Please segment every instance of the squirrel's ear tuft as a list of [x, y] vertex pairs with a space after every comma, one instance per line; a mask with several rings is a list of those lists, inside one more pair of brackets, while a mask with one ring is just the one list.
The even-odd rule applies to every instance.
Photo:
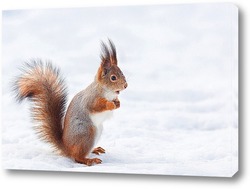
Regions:
[[104, 67], [102, 68], [108, 69], [112, 66], [110, 65], [117, 65], [116, 49], [115, 46], [111, 40], [109, 38], [109, 44], [110, 48], [103, 42], [101, 42], [101, 46], [102, 50], [101, 55], [101, 65]]
[[110, 50], [110, 55], [111, 63], [117, 65], [117, 60], [116, 49], [114, 44], [109, 38], [108, 42], [109, 40]]

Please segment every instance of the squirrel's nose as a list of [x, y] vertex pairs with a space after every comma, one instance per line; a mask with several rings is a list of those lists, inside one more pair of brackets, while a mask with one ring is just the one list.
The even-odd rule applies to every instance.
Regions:
[[127, 82], [126, 84], [125, 82], [124, 89], [126, 89], [128, 85]]

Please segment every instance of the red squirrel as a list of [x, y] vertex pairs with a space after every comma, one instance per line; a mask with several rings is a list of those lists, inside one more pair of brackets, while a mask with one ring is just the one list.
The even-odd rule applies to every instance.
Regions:
[[104, 149], [100, 147], [94, 148], [102, 132], [103, 126], [103, 122], [111, 116], [114, 110], [120, 107], [120, 102], [118, 98], [120, 91], [124, 90], [128, 85], [125, 77], [117, 64], [117, 55], [115, 45], [109, 39], [109, 46], [102, 42], [101, 63], [93, 82], [85, 89], [76, 94], [66, 110], [66, 101], [67, 95], [65, 83], [60, 75], [60, 71], [49, 62], [44, 63], [40, 60], [34, 60], [28, 63], [24, 67], [23, 72], [16, 80], [14, 86], [16, 93], [17, 100], [21, 101], [26, 98], [30, 99], [33, 102], [31, 111], [33, 119], [38, 123], [38, 131], [40, 138], [51, 144], [60, 154], [71, 158], [77, 162], [90, 166], [94, 164], [98, 164], [103, 161], [98, 158], [87, 158], [91, 152], [96, 154], [105, 153]]

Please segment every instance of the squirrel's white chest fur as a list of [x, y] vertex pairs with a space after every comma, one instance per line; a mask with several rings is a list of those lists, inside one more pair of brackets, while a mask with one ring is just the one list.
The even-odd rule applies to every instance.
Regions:
[[[95, 143], [96, 144], [99, 139], [102, 132], [103, 126], [103, 122], [106, 120], [111, 118], [113, 114], [113, 111], [107, 110], [108, 111], [104, 111], [99, 113], [94, 113], [90, 115], [91, 121], [92, 119], [93, 124], [96, 128], [96, 132]], [[105, 98], [110, 101], [111, 101], [117, 98], [117, 94], [111, 91], [109, 91], [104, 94], [104, 98]]]
[[106, 111], [99, 113], [95, 113], [90, 116], [92, 121], [94, 125], [94, 126], [98, 128], [100, 126], [101, 126], [104, 121], [112, 117], [113, 113], [113, 111]]

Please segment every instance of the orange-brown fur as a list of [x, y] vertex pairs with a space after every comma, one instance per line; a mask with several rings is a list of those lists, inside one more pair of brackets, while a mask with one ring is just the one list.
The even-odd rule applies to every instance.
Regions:
[[91, 108], [91, 113], [93, 113], [100, 112], [108, 110], [112, 110], [116, 108], [116, 106], [114, 102], [111, 102], [104, 98], [97, 98], [94, 102], [92, 107]]

